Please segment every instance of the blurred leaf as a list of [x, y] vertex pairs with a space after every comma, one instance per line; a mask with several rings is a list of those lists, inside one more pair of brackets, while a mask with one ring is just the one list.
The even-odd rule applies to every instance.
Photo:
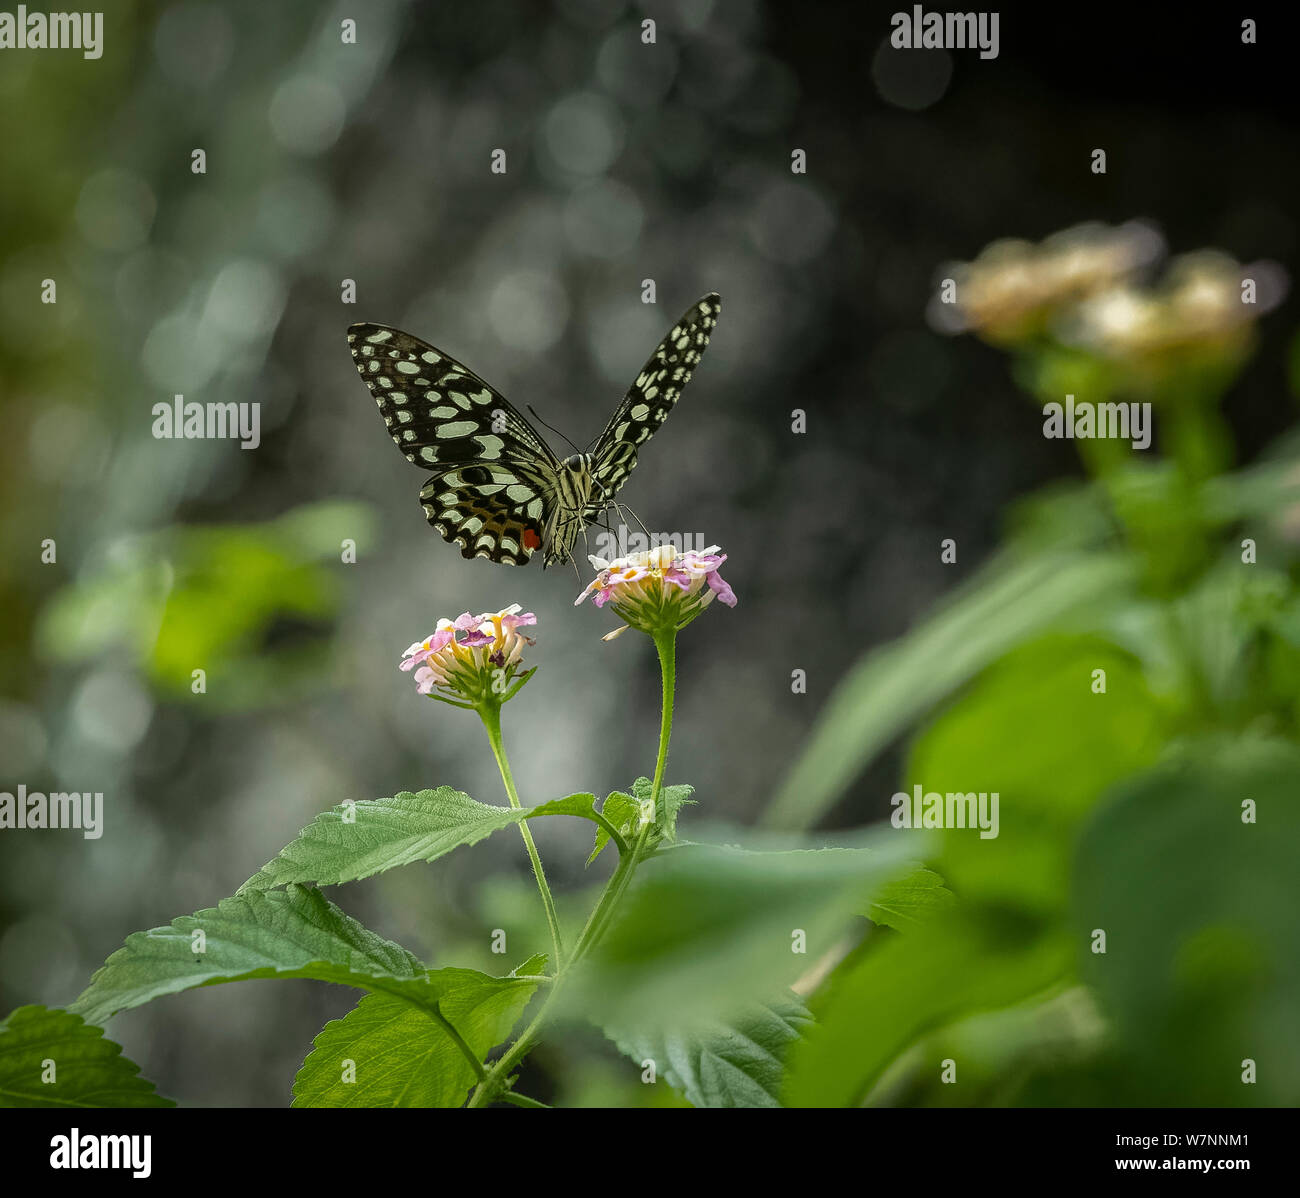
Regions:
[[[1083, 975], [1098, 991], [1128, 1052], [1137, 1102], [1146, 1105], [1295, 1105], [1300, 1102], [1300, 1036], [1294, 1015], [1300, 1006], [1300, 879], [1294, 855], [1300, 842], [1300, 806], [1296, 802], [1300, 752], [1293, 744], [1256, 740], [1219, 740], [1188, 746], [1178, 758], [1120, 786], [1083, 835], [1079, 849], [1073, 923]], [[1257, 1061], [1258, 1083], [1242, 1085], [1242, 1061]], [[1090, 952], [1093, 928], [1106, 932], [1106, 953]], [[1254, 802], [1258, 822], [1243, 823], [1243, 802]]]
[[[101, 1028], [85, 1023], [80, 1016], [63, 1010], [31, 1005], [18, 1008], [0, 1023], [0, 1107], [37, 1107], [62, 1108], [79, 1107], [170, 1107], [176, 1104], [156, 1093], [154, 1084], [139, 1076], [139, 1067], [122, 1055], [122, 1047], [105, 1037]], [[46, 1060], [53, 1061], [54, 1080], [43, 1082]]]
[[271, 861], [238, 889], [237, 895], [266, 890], [289, 882], [333, 884], [356, 880], [417, 861], [432, 861], [461, 846], [474, 844], [499, 829], [541, 815], [563, 814], [593, 819], [594, 794], [580, 793], [531, 808], [515, 809], [482, 804], [463, 793], [445, 786], [416, 793], [402, 792], [390, 798], [363, 800], [323, 812]]
[[[991, 668], [916, 740], [904, 776], [927, 792], [999, 793], [999, 835], [984, 839], [973, 829], [932, 832], [936, 865], [960, 900], [947, 914], [910, 929], [908, 935], [871, 941], [832, 975], [828, 989], [812, 1003], [819, 1022], [808, 1046], [792, 1055], [791, 1102], [798, 1105], [856, 1105], [877, 1084], [894, 1059], [923, 1035], [970, 1014], [1014, 1004], [1070, 979], [1071, 953], [1067, 927], [1071, 854], [1080, 823], [1113, 783], [1153, 763], [1162, 748], [1160, 706], [1149, 693], [1133, 659], [1100, 639], [1049, 637], [1022, 647]], [[1106, 693], [1092, 693], [1092, 670], [1106, 670]]]
[[[1022, 1000], [1054, 984], [1068, 966], [1071, 952], [1064, 936], [1041, 936], [1035, 928], [1014, 922], [971, 921], [956, 915], [915, 929], [907, 936], [881, 938], [834, 973], [827, 992], [815, 1004], [816, 1022], [791, 1049], [785, 1099], [789, 1106], [834, 1107], [859, 1105], [890, 1063], [922, 1034], [970, 1013], [1005, 1006]], [[929, 1064], [938, 1072], [939, 1059]]]
[[1222, 524], [1258, 517], [1272, 517], [1286, 508], [1300, 503], [1300, 439], [1294, 431], [1287, 434], [1270, 448], [1264, 460], [1230, 473], [1226, 473], [1207, 480], [1202, 487], [1204, 507], [1208, 516]]
[[888, 926], [900, 931], [907, 931], [923, 924], [950, 908], [955, 896], [944, 886], [941, 876], [928, 869], [920, 868], [905, 876], [886, 883], [879, 891], [874, 901], [864, 914], [876, 924]]
[[177, 699], [192, 699], [193, 670], [206, 671], [204, 701], [221, 710], [258, 707], [288, 699], [321, 682], [337, 603], [339, 576], [336, 570], [342, 538], [367, 539], [372, 521], [367, 506], [332, 501], [300, 508], [259, 525], [178, 526], [114, 545], [103, 563], [54, 595], [43, 611], [36, 638], [41, 654], [58, 662], [81, 662], [123, 646], [159, 689]]
[[[1052, 990], [1023, 1002], [968, 1015], [921, 1037], [893, 1063], [866, 1097], [868, 1107], [899, 1106], [955, 1107], [1024, 1105], [1042, 1078], [1093, 1070], [1105, 1055], [1108, 1038], [1106, 1025], [1086, 987], [1079, 985]], [[1102, 1092], [1093, 1103], [1087, 1100], [1088, 1090], [1080, 1089], [1076, 1100], [1063, 1105], [1112, 1105], [1117, 1091]], [[956, 1082], [945, 1082], [933, 1063], [949, 1059], [959, 1062]]]
[[[303, 978], [392, 993], [427, 1010], [434, 1001], [423, 964], [408, 951], [366, 929], [313, 889], [290, 885], [289, 889], [223, 899], [216, 908], [177, 918], [168, 926], [132, 934], [95, 974], [87, 988], [69, 1008], [92, 1023], [101, 1023], [117, 1012], [193, 987], [260, 978]], [[195, 952], [197, 930], [205, 934], [204, 952]]]
[[730, 1021], [706, 1021], [684, 1028], [666, 1029], [640, 1025], [633, 1031], [606, 1028], [606, 1034], [640, 1067], [646, 1059], [654, 1061], [657, 1074], [680, 1092], [694, 1107], [778, 1107], [785, 1061], [790, 1046], [812, 1022], [812, 1017], [802, 1002], [789, 992], [786, 998], [769, 1004], [752, 1004]]
[[[643, 863], [611, 927], [567, 993], [583, 1014], [599, 1009], [601, 1020], [628, 1027], [647, 1019], [659, 1023], [669, 1011], [674, 1021], [731, 1016], [758, 996], [790, 985], [815, 961], [837, 946], [854, 912], [864, 910], [882, 885], [905, 870], [912, 841], [904, 834], [874, 835], [868, 848], [756, 852], [711, 845], [683, 845]], [[793, 951], [795, 931], [804, 932], [806, 955]]]
[[1116, 615], [1111, 634], [1140, 660], [1153, 689], [1184, 710], [1187, 722], [1235, 724], [1291, 707], [1295, 691], [1284, 685], [1280, 695], [1266, 675], [1269, 666], [1266, 630], [1288, 639], [1287, 607], [1291, 586], [1286, 574], [1263, 565], [1244, 565], [1238, 553], [1233, 553], [1200, 576], [1188, 590], [1173, 600], [1137, 603]]
[[[1051, 637], [1026, 645], [992, 668], [956, 703], [918, 736], [905, 768], [903, 791], [920, 784], [925, 792], [999, 793], [999, 835], [985, 839], [977, 831], [957, 829], [934, 833], [942, 844], [933, 860], [947, 885], [964, 901], [1020, 908], [1035, 918], [1065, 918], [1073, 840], [1084, 816], [1113, 783], [1154, 763], [1163, 746], [1162, 706], [1151, 696], [1133, 658], [1100, 639]], [[1106, 670], [1106, 693], [1092, 693], [1093, 670]]]
[[[314, 1040], [314, 1047], [300, 1068], [293, 1085], [293, 1107], [460, 1107], [477, 1076], [444, 1027], [407, 1003], [384, 994], [367, 995], [342, 1019], [328, 1022]], [[429, 985], [440, 1010], [480, 1060], [508, 1036], [536, 990], [536, 984], [490, 977], [472, 970], [450, 968], [430, 972]], [[351, 1062], [350, 1081], [345, 1080], [345, 1062]]]
[[984, 571], [935, 617], [900, 640], [870, 653], [851, 670], [829, 699], [813, 733], [763, 819], [768, 825], [803, 828], [821, 819], [873, 756], [939, 701], [1004, 653], [1050, 626], [1124, 599], [1134, 576], [1132, 566], [1119, 556], [1054, 554], [1003, 562]]
[[1097, 482], [1070, 479], [1052, 482], [1014, 501], [1004, 520], [1009, 536], [1019, 552], [1047, 553], [1113, 548], [1119, 543], [1118, 530], [1105, 488]]

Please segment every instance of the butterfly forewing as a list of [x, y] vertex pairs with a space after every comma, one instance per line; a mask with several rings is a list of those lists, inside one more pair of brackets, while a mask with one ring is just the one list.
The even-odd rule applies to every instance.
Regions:
[[676, 403], [702, 356], [720, 312], [720, 297], [713, 292], [693, 304], [682, 316], [652, 354], [625, 395], [593, 449], [593, 506], [600, 504], [602, 510], [620, 489], [636, 463], [638, 447], [656, 432]]
[[421, 492], [421, 502], [429, 523], [447, 540], [459, 546], [464, 557], [485, 557], [504, 564], [524, 564], [541, 543], [546, 515], [546, 499], [554, 487], [556, 462], [548, 447], [507, 400], [471, 370], [416, 337], [385, 326], [359, 323], [349, 329], [349, 344], [355, 364], [376, 402], [390, 434], [409, 462], [433, 473]]

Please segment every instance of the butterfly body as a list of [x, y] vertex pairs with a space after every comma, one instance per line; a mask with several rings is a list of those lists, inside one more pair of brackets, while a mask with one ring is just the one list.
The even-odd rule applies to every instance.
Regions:
[[466, 558], [483, 557], [503, 564], [524, 565], [539, 548], [545, 565], [568, 561], [577, 538], [608, 509], [635, 464], [638, 447], [656, 431], [674, 405], [706, 347], [720, 308], [719, 296], [710, 294], [691, 306], [656, 349], [590, 451], [558, 459], [532, 425], [498, 392], [454, 359], [417, 338], [393, 327], [366, 323], [352, 325], [347, 335], [354, 363], [376, 402], [390, 434], [409, 462], [432, 472], [419, 496], [428, 522]]

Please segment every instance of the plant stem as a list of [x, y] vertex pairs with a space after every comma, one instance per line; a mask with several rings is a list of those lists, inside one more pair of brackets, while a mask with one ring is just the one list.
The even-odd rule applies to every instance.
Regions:
[[[662, 696], [660, 737], [652, 790], [653, 817], [643, 821], [638, 836], [626, 855], [620, 855], [619, 862], [596, 903], [563, 971], [557, 971], [554, 982], [537, 1013], [517, 1039], [489, 1070], [473, 1092], [467, 1107], [484, 1107], [496, 1097], [502, 1081], [532, 1048], [560, 992], [567, 973], [601, 938], [626, 890], [634, 873], [644, 854], [657, 817], [672, 726], [675, 679], [675, 630], [669, 630], [654, 637], [661, 667]], [[498, 754], [504, 777], [508, 777], [508, 766], [504, 765], [504, 754]], [[500, 741], [498, 719], [494, 750]], [[508, 792], [513, 785], [507, 781]]]
[[559, 994], [569, 968], [581, 957], [589, 945], [593, 931], [598, 923], [602, 922], [605, 911], [622, 893], [621, 879], [631, 872], [642, 843], [640, 839], [629, 857], [621, 857], [618, 866], [607, 883], [563, 973], [557, 974], [551, 987], [537, 1013], [513, 1044], [488, 1071], [475, 1090], [467, 1105], [471, 1108], [483, 1106], [494, 1100], [501, 1081], [531, 1049]]
[[611, 876], [597, 904], [593, 909], [574, 950], [571, 963], [581, 960], [599, 940], [642, 858], [653, 822], [649, 821], [643, 826], [639, 835], [626, 856], [620, 858], [619, 865]]
[[500, 1096], [502, 1100], [522, 1107], [546, 1109], [551, 1109], [547, 1104], [512, 1091], [504, 1091]]
[[[534, 840], [526, 823], [520, 822], [518, 826], [530, 859], [545, 911], [553, 946], [553, 968], [557, 975], [563, 966], [563, 952], [559, 923], [554, 901]], [[522, 808], [502, 740], [499, 703], [486, 701], [477, 708], [486, 731], [511, 805], [515, 810]]]
[[660, 662], [662, 686], [660, 738], [650, 801], [654, 810], [651, 818], [643, 822], [632, 852], [611, 878], [610, 885], [613, 891], [610, 903], [599, 902], [585, 928], [574, 955], [576, 961], [599, 941], [613, 912], [630, 882], [632, 874], [642, 859], [650, 831], [661, 814], [660, 800], [673, 719], [675, 680], [675, 630], [657, 634], [654, 639]]
[[660, 740], [652, 789], [652, 800], [655, 806], [655, 819], [660, 815], [659, 802], [672, 727], [675, 683], [675, 631], [657, 633], [654, 639], [661, 666], [662, 688]]

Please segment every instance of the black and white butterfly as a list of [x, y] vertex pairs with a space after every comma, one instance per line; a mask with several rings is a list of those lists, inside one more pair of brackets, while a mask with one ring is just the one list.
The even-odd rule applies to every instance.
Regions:
[[607, 511], [637, 461], [637, 448], [653, 435], [671, 411], [706, 348], [720, 311], [720, 296], [711, 293], [693, 304], [656, 348], [589, 451], [559, 459], [532, 426], [506, 399], [468, 368], [414, 336], [384, 325], [361, 323], [350, 326], [348, 340], [354, 362], [374, 398], [392, 438], [409, 462], [432, 472], [419, 496], [428, 522], [466, 558], [483, 557], [502, 564], [523, 565], [541, 548], [544, 566], [569, 561], [576, 538]]

